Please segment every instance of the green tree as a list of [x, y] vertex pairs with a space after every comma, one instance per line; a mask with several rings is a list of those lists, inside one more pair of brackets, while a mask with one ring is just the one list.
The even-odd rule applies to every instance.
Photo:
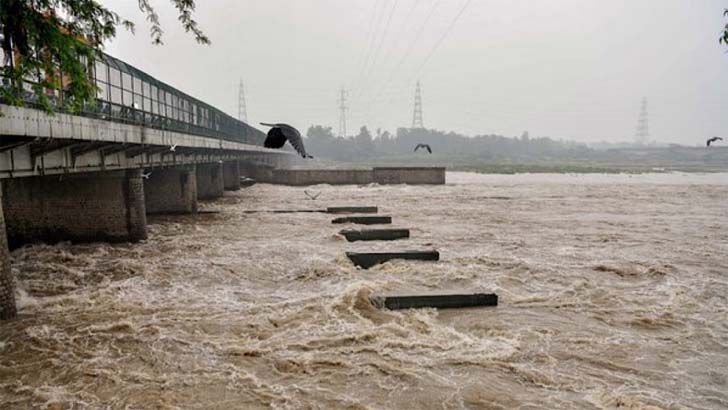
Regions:
[[[4, 80], [0, 95], [7, 104], [23, 105], [24, 81], [31, 85], [40, 105], [49, 112], [53, 110], [53, 104], [43, 90], [62, 90], [63, 109], [73, 111], [94, 101], [96, 88], [89, 76], [90, 67], [106, 41], [114, 38], [120, 26], [133, 32], [134, 24], [93, 0], [0, 0], [0, 28], [3, 56], [2, 76]], [[170, 0], [177, 11], [180, 24], [202, 44], [210, 44], [209, 40], [199, 28], [192, 16], [195, 8], [195, 0]], [[138, 0], [139, 8], [150, 25], [150, 33], [153, 43], [161, 45], [163, 33], [158, 15], [148, 0]]]

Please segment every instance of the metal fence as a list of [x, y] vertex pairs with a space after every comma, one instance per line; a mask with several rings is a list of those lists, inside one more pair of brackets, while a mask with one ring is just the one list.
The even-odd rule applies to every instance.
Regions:
[[[81, 110], [72, 114], [172, 131], [262, 146], [265, 137], [264, 133], [203, 102], [180, 91], [136, 68], [120, 60], [102, 53], [94, 64], [89, 66], [90, 76], [97, 88], [96, 103], [88, 104]], [[36, 107], [39, 103], [38, 98], [33, 89], [35, 79], [25, 78], [21, 97], [26, 104]], [[57, 111], [65, 112], [63, 90], [45, 89], [44, 93]], [[10, 80], [0, 72], [3, 87], [10, 87]], [[0, 48], [0, 56], [3, 62], [7, 61]]]

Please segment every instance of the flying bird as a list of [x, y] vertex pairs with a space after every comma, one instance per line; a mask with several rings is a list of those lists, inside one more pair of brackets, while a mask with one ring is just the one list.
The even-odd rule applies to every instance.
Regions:
[[147, 173], [142, 173], [142, 175], [141, 175], [143, 179], [149, 179], [150, 175], [151, 177], [152, 171], [151, 171]]
[[269, 148], [281, 148], [287, 140], [303, 158], [314, 158], [306, 152], [300, 132], [290, 125], [281, 123], [260, 123], [261, 125], [272, 127], [267, 133], [267, 137], [264, 142], [264, 147]]
[[173, 152], [176, 150], [177, 144], [173, 144], [175, 145], [170, 146], [170, 151]]
[[314, 200], [316, 200], [320, 195], [322, 191], [317, 192], [319, 193], [312, 194], [305, 190], [304, 189], [304, 193], [309, 199]]
[[723, 139], [722, 137], [718, 137], [717, 136], [707, 139], [706, 144], [707, 147], [711, 146], [711, 143], [715, 142], [719, 140], [722, 141]]
[[428, 153], [432, 154], [432, 150], [430, 146], [428, 144], [424, 144], [421, 143], [417, 144], [414, 150], [415, 153], [418, 149], [423, 148], [427, 150], [428, 152]]

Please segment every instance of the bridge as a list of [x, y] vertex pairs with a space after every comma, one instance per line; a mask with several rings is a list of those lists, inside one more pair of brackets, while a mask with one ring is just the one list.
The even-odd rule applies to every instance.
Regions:
[[[30, 79], [22, 85], [24, 106], [12, 106], [0, 99], [0, 305], [0, 320], [16, 316], [13, 279], [11, 275], [8, 249], [35, 242], [78, 241], [138, 241], [146, 238], [146, 215], [153, 213], [196, 213], [199, 199], [222, 197], [224, 190], [239, 190], [241, 173], [251, 174], [259, 166], [284, 168], [296, 157], [290, 152], [263, 148], [264, 133], [118, 59], [103, 54], [92, 66], [91, 74], [98, 89], [96, 102], [71, 113], [66, 107], [64, 90], [44, 90], [55, 111], [52, 115], [42, 108], [33, 90], [34, 83]], [[9, 80], [0, 77], [3, 87], [11, 86]]]

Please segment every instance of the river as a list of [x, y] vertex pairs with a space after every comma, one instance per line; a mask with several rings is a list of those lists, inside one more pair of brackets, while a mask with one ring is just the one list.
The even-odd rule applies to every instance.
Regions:
[[[728, 174], [547, 174], [491, 175], [448, 173], [445, 186], [319, 186], [304, 188], [322, 194], [310, 201], [301, 188], [257, 184], [201, 206], [220, 213], [149, 217], [149, 239], [138, 244], [63, 244], [26, 246], [11, 253], [18, 284], [19, 318], [0, 324], [0, 409], [241, 409], [254, 408], [307, 409], [543, 409], [726, 409], [728, 400]], [[345, 242], [327, 213], [249, 213], [245, 210], [312, 209], [337, 205], [379, 205], [380, 213], [393, 216], [393, 227], [411, 228], [411, 239], [392, 242]], [[380, 311], [369, 304], [369, 294], [418, 291], [494, 291], [501, 298], [496, 309]], [[439, 249], [441, 262], [394, 261], [366, 270], [355, 269], [344, 255], [347, 250]]]

